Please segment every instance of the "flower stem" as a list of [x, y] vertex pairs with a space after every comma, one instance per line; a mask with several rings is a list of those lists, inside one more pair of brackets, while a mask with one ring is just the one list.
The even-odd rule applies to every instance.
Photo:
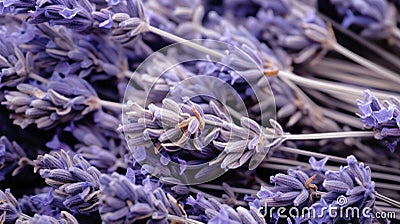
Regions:
[[350, 131], [346, 132], [331, 132], [323, 133], [303, 134], [292, 134], [281, 136], [287, 140], [310, 140], [329, 139], [342, 138], [363, 137], [373, 137], [375, 133], [372, 131]]
[[342, 26], [335, 21], [324, 15], [320, 13], [317, 14], [324, 19], [324, 20], [329, 22], [336, 30], [346, 35], [359, 43], [364, 47], [370, 50], [376, 54], [380, 57], [391, 63], [393, 65], [400, 69], [400, 58], [384, 50], [375, 44], [370, 41], [365, 40], [365, 39], [351, 31], [351, 30], [343, 28]]
[[[350, 85], [342, 84], [338, 84], [334, 82], [327, 81], [323, 81], [315, 79], [305, 78], [297, 75], [291, 72], [283, 71], [279, 71], [278, 76], [286, 77], [294, 82], [299, 85], [311, 88], [316, 89], [323, 92], [342, 94], [351, 94], [357, 97], [363, 97], [363, 91], [366, 89]], [[399, 96], [382, 91], [377, 91], [373, 90], [374, 95], [379, 98], [383, 98], [387, 99], [393, 96], [399, 98]]]
[[374, 192], [375, 196], [379, 199], [389, 204], [398, 208], [400, 208], [400, 202], [394, 200], [390, 198], [380, 194], [378, 192]]
[[120, 103], [108, 101], [99, 99], [98, 101], [101, 106], [107, 108], [115, 110], [122, 110], [124, 107], [124, 105]]
[[392, 35], [393, 33], [393, 35], [396, 39], [400, 40], [400, 29], [398, 27], [394, 27], [393, 30]]
[[398, 83], [400, 83], [400, 75], [397, 74], [385, 68], [366, 59], [354, 53], [341, 45], [337, 43], [333, 43], [335, 44], [332, 44], [332, 49], [346, 57], [356, 62], [385, 77]]
[[170, 33], [157, 28], [150, 25], [148, 25], [148, 29], [149, 31], [166, 38], [171, 40], [175, 42], [184, 44], [194, 49], [198, 50], [207, 54], [211, 56], [213, 56], [219, 59], [223, 58], [225, 55], [221, 53], [203, 46], [194, 42], [190, 41]]

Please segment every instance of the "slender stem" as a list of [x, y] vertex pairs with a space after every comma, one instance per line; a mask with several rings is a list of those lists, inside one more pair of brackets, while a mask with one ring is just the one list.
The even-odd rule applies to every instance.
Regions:
[[393, 29], [393, 33], [392, 31], [393, 36], [399, 40], [400, 40], [400, 30], [396, 25]]
[[378, 192], [374, 192], [375, 196], [379, 199], [389, 204], [398, 208], [400, 208], [400, 202], [394, 200], [390, 198], [380, 194]]
[[400, 75], [397, 74], [385, 68], [366, 59], [356, 54], [337, 43], [333, 43], [332, 45], [332, 49], [346, 57], [370, 69], [371, 70], [376, 72], [381, 75], [398, 83], [400, 83]]
[[341, 59], [325, 58], [321, 60], [316, 64], [317, 65], [311, 67], [311, 65], [309, 68], [316, 71], [321, 71], [321, 69], [329, 69], [341, 72], [348, 73], [370, 77], [375, 77], [375, 78], [379, 77], [381, 78], [383, 77], [377, 75], [377, 73], [373, 72], [366, 68], [362, 66], [349, 61], [345, 61]]
[[[284, 152], [292, 153], [302, 155], [309, 157], [313, 157], [322, 158], [329, 157], [329, 160], [345, 164], [347, 164], [347, 160], [344, 158], [325, 154], [321, 153], [313, 152], [306, 150], [282, 146], [281, 146], [276, 149], [277, 150]], [[394, 168], [382, 166], [374, 164], [367, 164], [369, 163], [365, 164], [369, 166], [375, 171], [380, 171], [393, 173], [400, 174], [400, 170]]]
[[[339, 94], [346, 94], [346, 93], [354, 95], [356, 97], [362, 97], [365, 89], [358, 87], [350, 85], [342, 84], [338, 84], [334, 82], [324, 81], [313, 79], [305, 78], [297, 75], [291, 72], [283, 71], [279, 71], [279, 76], [286, 77], [294, 82], [299, 85], [311, 88], [317, 89], [323, 92], [329, 92]], [[379, 98], [387, 99], [393, 96], [399, 98], [399, 96], [382, 91], [378, 91], [372, 90], [373, 94]]]
[[[399, 90], [398, 85], [399, 84], [394, 83], [390, 80], [384, 80], [371, 77], [367, 77], [364, 79], [360, 79], [360, 74], [355, 74], [345, 73], [336, 69], [323, 67], [324, 66], [317, 67], [313, 67], [309, 69], [318, 75], [318, 76], [322, 77], [326, 77], [330, 79], [336, 80], [340, 82], [345, 82], [353, 84], [351, 85], [364, 86], [368, 86], [369, 88], [373, 88], [393, 91], [397, 92]], [[340, 64], [336, 65], [340, 67]]]
[[148, 25], [148, 30], [163, 37], [167, 38], [175, 42], [184, 44], [194, 49], [198, 50], [207, 54], [211, 56], [213, 56], [219, 59], [223, 58], [225, 55], [221, 53], [216, 51], [200, 45], [196, 43], [185, 39], [170, 33], [157, 28], [150, 25]]
[[375, 133], [372, 131], [350, 131], [346, 132], [331, 132], [323, 133], [303, 134], [297, 134], [283, 135], [282, 137], [286, 139], [287, 140], [308, 140], [329, 139], [342, 138], [363, 137], [373, 137]]
[[34, 73], [30, 73], [29, 76], [31, 78], [40, 82], [44, 84], [48, 84], [49, 82], [50, 81]]
[[98, 101], [100, 105], [106, 108], [117, 110], [122, 110], [124, 107], [124, 105], [120, 103], [108, 101], [103, 100], [99, 99]]
[[356, 41], [366, 48], [369, 49], [375, 53], [380, 57], [391, 63], [393, 65], [400, 69], [400, 58], [384, 50], [375, 44], [370, 41], [368, 41], [348, 29], [343, 28], [342, 26], [328, 17], [319, 13], [318, 13], [320, 17], [321, 17], [325, 20], [330, 22], [336, 30], [348, 36]]
[[339, 112], [330, 110], [330, 109], [325, 108], [321, 108], [322, 113], [327, 117], [328, 117], [334, 120], [352, 127], [358, 128], [362, 128], [362, 123], [358, 118], [357, 120], [354, 116], [350, 116], [346, 114]]

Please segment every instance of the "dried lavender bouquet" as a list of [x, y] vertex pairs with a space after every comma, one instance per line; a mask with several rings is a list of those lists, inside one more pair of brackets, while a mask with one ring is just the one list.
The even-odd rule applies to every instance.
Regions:
[[224, 0], [220, 1], [188, 0], [0, 0], [0, 184], [0, 223], [235, 223], [397, 223], [400, 219], [400, 157], [398, 153], [400, 134], [400, 51], [398, 2], [385, 0], [331, 1], [297, 0]]

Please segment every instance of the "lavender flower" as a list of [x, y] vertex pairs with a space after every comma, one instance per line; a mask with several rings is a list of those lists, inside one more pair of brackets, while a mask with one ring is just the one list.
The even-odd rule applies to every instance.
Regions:
[[[4, 180], [6, 174], [12, 171], [12, 175], [15, 175], [27, 164], [28, 160], [24, 151], [16, 142], [10, 142], [7, 137], [1, 135], [0, 140], [0, 181]], [[14, 168], [19, 167], [16, 169]]]
[[[179, 165], [179, 176], [192, 165], [206, 163], [210, 162], [210, 165], [220, 164], [220, 168], [225, 169], [233, 169], [241, 166], [249, 161], [250, 169], [254, 169], [265, 156], [267, 154], [270, 147], [275, 147], [280, 144], [280, 139], [273, 141], [269, 141], [272, 137], [271, 133], [283, 133], [280, 126], [276, 127], [281, 131], [276, 131], [264, 128], [251, 119], [244, 117], [240, 120], [240, 125], [233, 124], [212, 100], [207, 104], [197, 104], [190, 101], [179, 104], [170, 99], [163, 99], [163, 107], [159, 107], [153, 104], [148, 106], [149, 109], [145, 109], [136, 104], [132, 104], [131, 109], [126, 110], [127, 120], [122, 128], [127, 138], [128, 144], [131, 146], [132, 154], [139, 162], [147, 164], [149, 161], [156, 162], [150, 159], [160, 158], [159, 163], [166, 165], [171, 161]], [[153, 155], [151, 154], [152, 146], [156, 148], [157, 152]], [[207, 169], [207, 172], [212, 172], [212, 170]], [[198, 173], [194, 178], [202, 172]]]
[[17, 219], [18, 219], [20, 215], [20, 211], [18, 205], [18, 203], [14, 196], [11, 194], [10, 189], [6, 189], [4, 193], [1, 189], [0, 192], [0, 221], [4, 222], [5, 223], [12, 223]]
[[185, 221], [186, 214], [181, 205], [170, 195], [164, 193], [161, 188], [152, 189], [142, 185], [136, 185], [130, 181], [127, 177], [114, 173], [110, 175], [101, 175], [100, 180], [101, 185], [100, 192], [100, 206], [99, 210], [103, 223], [131, 223], [135, 222], [168, 223], [168, 220], [172, 221]]
[[81, 146], [77, 152], [93, 166], [95, 167], [103, 173], [111, 173], [115, 171], [119, 168], [125, 168], [128, 166], [124, 163], [123, 158], [117, 158], [117, 154], [116, 156], [113, 151], [110, 151], [106, 149], [100, 148], [99, 146], [94, 145], [90, 146]]
[[371, 94], [369, 90], [364, 91], [364, 101], [358, 100], [357, 103], [358, 107], [362, 114], [358, 114], [358, 115], [363, 123], [365, 128], [372, 128], [376, 132], [375, 138], [384, 141], [392, 153], [395, 149], [400, 138], [400, 101], [395, 98], [390, 99], [390, 101], [386, 100], [381, 104], [377, 98]]
[[357, 1], [329, 0], [335, 7], [338, 13], [342, 18], [342, 26], [346, 28], [353, 27], [361, 28], [360, 35], [366, 37], [370, 39], [386, 39], [391, 36], [394, 27], [396, 27], [396, 8], [387, 1], [383, 1], [363, 0]]
[[59, 214], [59, 212], [52, 204], [54, 200], [53, 196], [54, 188], [50, 187], [43, 187], [45, 188], [35, 189], [35, 195], [27, 196], [29, 195], [24, 195], [22, 198], [18, 199], [18, 204], [22, 212], [23, 213], [29, 215], [37, 214], [55, 217]]
[[343, 167], [338, 171], [327, 171], [325, 175], [326, 175], [326, 179], [323, 185], [328, 192], [323, 198], [329, 203], [334, 202], [341, 195], [346, 196], [347, 200], [346, 206], [350, 206], [353, 205], [362, 207], [366, 205], [364, 204], [369, 201], [375, 201], [375, 197], [373, 194], [375, 190], [375, 183], [371, 179], [371, 171], [369, 167], [365, 167], [363, 163], [358, 163], [354, 156], [347, 157], [348, 166]]
[[78, 224], [78, 222], [74, 216], [69, 213], [65, 211], [61, 211], [61, 215], [60, 213], [59, 217], [54, 217], [45, 215], [41, 215], [35, 214], [32, 218], [26, 219], [28, 218], [24, 218], [16, 220], [16, 224], [40, 224], [44, 223], [53, 224], [57, 224], [61, 223], [66, 224]]
[[23, 82], [33, 71], [34, 64], [32, 54], [31, 52], [26, 53], [26, 54], [21, 51], [15, 44], [9, 41], [2, 35], [0, 35], [1, 38], [0, 43], [0, 71], [1, 69], [0, 78], [0, 87], [7, 86], [15, 86], [19, 83]]
[[309, 176], [304, 172], [300, 170], [295, 170], [289, 169], [287, 174], [278, 174], [274, 176], [271, 176], [270, 181], [275, 185], [272, 187], [268, 187], [262, 186], [260, 190], [257, 195], [260, 199], [260, 202], [266, 204], [270, 206], [278, 207], [294, 205], [294, 206], [299, 207], [307, 206], [311, 205], [315, 197], [315, 193], [317, 190], [317, 186], [313, 182], [316, 176]]
[[279, 48], [283, 49], [292, 59], [294, 63], [301, 64], [322, 56], [327, 52], [326, 46], [328, 46], [333, 37], [324, 22], [315, 14], [317, 13], [310, 8], [306, 7], [300, 7], [301, 3], [293, 0], [293, 4], [287, 3], [283, 11], [278, 7], [267, 7], [267, 11], [263, 9], [259, 10], [256, 17], [250, 17], [247, 22], [247, 26], [250, 31], [261, 40], [267, 43], [272, 49]]
[[56, 152], [52, 155], [48, 154], [38, 156], [37, 160], [35, 160], [35, 171], [39, 171], [40, 175], [45, 179], [47, 184], [51, 186], [55, 189], [53, 193], [54, 200], [73, 212], [87, 213], [98, 210], [98, 199], [97, 190], [99, 190], [99, 178], [101, 173], [78, 154], [74, 155], [69, 155], [65, 150], [60, 152]]
[[248, 224], [265, 223], [265, 220], [259, 210], [252, 206], [250, 210], [240, 207], [236, 208], [236, 210], [226, 204], [222, 204], [213, 198], [206, 199], [201, 193], [197, 193], [196, 199], [190, 196], [187, 201], [187, 204], [193, 208], [196, 215], [192, 217], [204, 222], [217, 224], [218, 223], [228, 223], [232, 224], [237, 223], [244, 223]]
[[37, 2], [34, 10], [30, 11], [28, 22], [34, 24], [40, 24], [48, 21], [52, 25], [61, 25], [71, 29], [79, 33], [86, 33], [99, 31], [102, 32], [111, 33], [113, 39], [119, 41], [117, 42], [125, 43], [131, 40], [140, 33], [145, 32], [147, 23], [143, 12], [142, 3], [139, 1], [131, 0], [120, 2], [116, 4], [112, 4], [110, 8], [103, 8], [99, 10], [94, 9], [89, 1], [85, 0], [80, 2], [68, 1], [62, 1], [64, 2], [55, 1]]
[[5, 92], [7, 93], [5, 97], [7, 101], [1, 103], [6, 106], [15, 113], [10, 116], [14, 121], [14, 124], [18, 125], [22, 128], [26, 127], [30, 124], [35, 123], [39, 129], [49, 129], [60, 123], [73, 120], [78, 120], [90, 112], [99, 108], [99, 105], [97, 95], [93, 88], [84, 80], [73, 76], [69, 76], [65, 78], [49, 82], [45, 88], [43, 88], [28, 84], [19, 84], [16, 88], [20, 91], [15, 91]]

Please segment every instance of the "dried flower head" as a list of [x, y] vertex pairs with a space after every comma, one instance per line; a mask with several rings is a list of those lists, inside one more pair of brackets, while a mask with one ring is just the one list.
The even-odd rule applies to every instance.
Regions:
[[46, 183], [55, 189], [53, 193], [54, 200], [60, 202], [68, 209], [74, 212], [87, 213], [98, 210], [98, 191], [100, 186], [99, 182], [99, 178], [101, 174], [99, 170], [92, 166], [80, 155], [66, 152], [62, 150], [61, 152], [55, 152], [51, 155], [49, 154], [41, 155], [40, 154], [35, 162], [35, 171], [39, 171], [39, 174], [45, 179]]
[[80, 119], [86, 114], [99, 108], [99, 105], [97, 95], [95, 91], [85, 80], [72, 76], [65, 77], [67, 78], [51, 81], [44, 87], [27, 84], [19, 84], [16, 88], [20, 91], [8, 91], [5, 97], [6, 101], [1, 103], [6, 106], [15, 113], [9, 117], [15, 121], [13, 122], [23, 128], [27, 127], [30, 124], [35, 123], [39, 129], [48, 129], [52, 128], [58, 124], [63, 122], [67, 122]]
[[365, 128], [372, 128], [376, 133], [375, 138], [379, 139], [384, 141], [392, 153], [395, 149], [400, 138], [400, 101], [394, 97], [390, 100], [384, 100], [381, 104], [379, 101], [368, 89], [364, 93], [364, 100], [358, 100], [357, 103], [358, 107], [362, 114], [358, 114], [358, 115], [363, 123]]

